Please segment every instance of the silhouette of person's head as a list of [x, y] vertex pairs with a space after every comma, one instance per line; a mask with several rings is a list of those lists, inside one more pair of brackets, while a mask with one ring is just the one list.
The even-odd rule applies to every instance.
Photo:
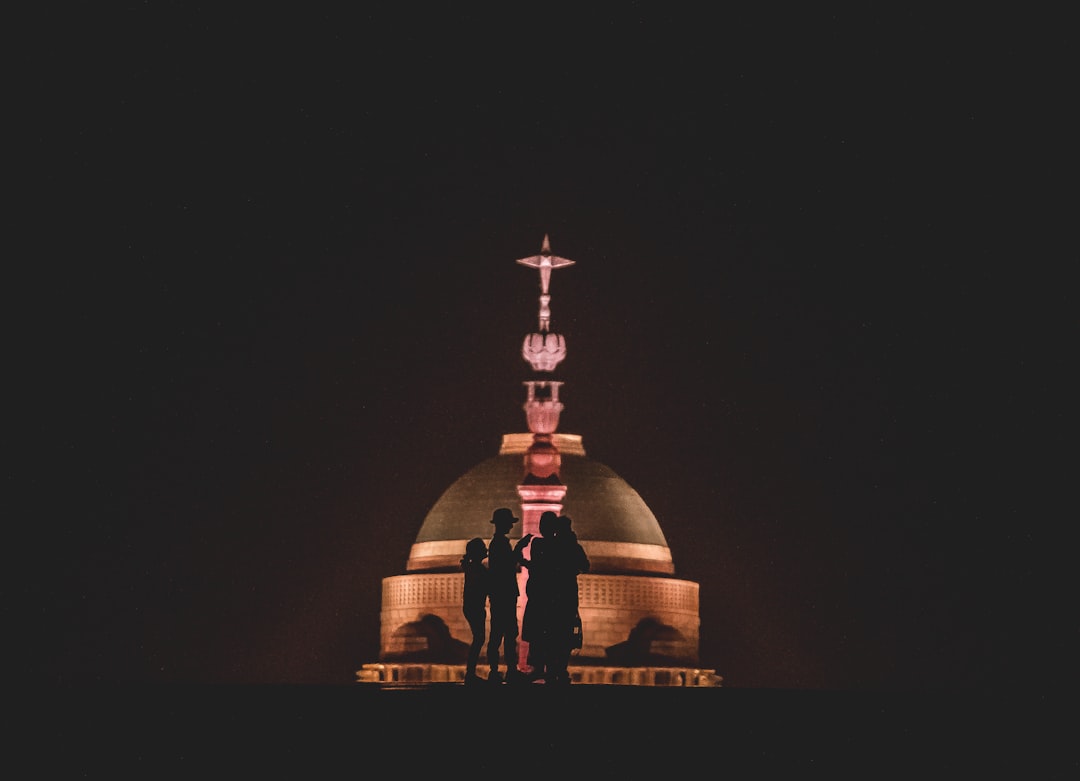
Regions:
[[571, 536], [576, 537], [576, 535], [571, 528], [572, 524], [571, 518], [567, 515], [558, 516], [556, 527], [556, 534], [565, 534], [569, 537]]
[[553, 511], [548, 510], [542, 513], [539, 520], [539, 530], [541, 535], [546, 538], [555, 534], [558, 521], [558, 515]]
[[504, 507], [494, 510], [490, 523], [494, 525], [496, 532], [501, 534], [508, 533], [514, 524], [518, 520], [510, 509]]
[[482, 561], [487, 555], [487, 548], [485, 542], [482, 538], [477, 537], [469, 540], [466, 546], [465, 559], [472, 561]]

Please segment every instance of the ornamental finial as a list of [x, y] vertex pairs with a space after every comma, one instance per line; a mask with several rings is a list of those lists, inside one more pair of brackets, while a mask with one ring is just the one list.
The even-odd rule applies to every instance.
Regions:
[[550, 311], [549, 307], [550, 297], [548, 293], [552, 269], [572, 265], [575, 261], [552, 255], [550, 247], [549, 237], [545, 233], [540, 254], [519, 259], [515, 262], [523, 265], [538, 268], [540, 272], [541, 291], [540, 304], [539, 327], [540, 332], [547, 332], [550, 324]]
[[556, 268], [573, 265], [574, 261], [551, 254], [549, 238], [545, 233], [540, 254], [524, 258], [518, 259], [517, 263], [539, 269], [541, 285], [538, 332], [526, 335], [522, 348], [522, 355], [535, 371], [552, 371], [565, 358], [566, 352], [565, 338], [560, 334], [549, 332], [551, 315], [549, 305], [550, 297], [548, 293], [551, 271]]

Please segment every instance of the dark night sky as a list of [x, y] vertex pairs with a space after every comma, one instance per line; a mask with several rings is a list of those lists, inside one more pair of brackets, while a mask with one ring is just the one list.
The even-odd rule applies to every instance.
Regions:
[[27, 646], [42, 680], [349, 683], [360, 664], [377, 658], [381, 578], [401, 572], [425, 512], [458, 475], [496, 452], [502, 433], [524, 430], [520, 338], [535, 325], [537, 275], [512, 261], [537, 251], [543, 236], [577, 265], [553, 274], [553, 327], [568, 338], [561, 430], [583, 434], [588, 454], [619, 472], [653, 508], [668, 538], [679, 576], [701, 583], [701, 660], [737, 688], [912, 689], [1055, 681], [1076, 621], [1057, 604], [1064, 573], [1043, 552], [1060, 546], [1064, 463], [1043, 458], [1065, 444], [1059, 380], [1066, 356], [1045, 337], [1064, 331], [1071, 292], [1035, 266], [1062, 259], [1038, 246], [1066, 209], [1041, 202], [1059, 126], [1008, 20], [751, 12], [696, 18], [634, 4], [618, 18], [534, 7], [531, 19], [463, 11], [217, 17], [210, 6], [163, 5], [57, 12], [36, 56], [16, 74], [35, 107], [25, 114], [34, 177], [24, 191], [34, 240], [8, 307], [26, 382], [28, 538], [34, 564], [15, 592], [36, 621]]

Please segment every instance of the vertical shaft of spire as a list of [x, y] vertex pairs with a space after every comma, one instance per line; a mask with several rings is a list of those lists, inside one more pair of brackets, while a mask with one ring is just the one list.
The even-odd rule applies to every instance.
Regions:
[[[557, 471], [558, 460], [557, 451], [551, 443], [563, 405], [559, 400], [559, 390], [562, 383], [554, 380], [532, 380], [525, 383], [527, 390], [525, 408], [529, 429], [534, 435], [533, 458], [526, 457], [527, 480], [558, 480]], [[539, 269], [541, 282], [541, 302], [539, 331], [526, 335], [521, 352], [535, 372], [552, 372], [566, 355], [565, 339], [561, 334], [550, 332], [550, 312], [548, 308], [550, 277], [552, 269], [573, 265], [574, 261], [553, 255], [551, 251], [549, 237], [545, 234], [539, 255], [518, 259], [516, 263]], [[553, 452], [550, 458], [542, 456], [540, 451], [545, 443]]]
[[[526, 394], [524, 408], [532, 439], [524, 458], [524, 478], [517, 488], [522, 510], [522, 534], [540, 535], [539, 518], [546, 510], [561, 514], [567, 489], [560, 479], [561, 456], [554, 439], [563, 405], [559, 400], [560, 380], [534, 379], [525, 382]], [[540, 254], [518, 259], [516, 263], [539, 269], [541, 290], [538, 330], [525, 336], [521, 353], [535, 372], [551, 372], [566, 356], [565, 337], [550, 331], [550, 278], [552, 270], [574, 264], [571, 260], [551, 254], [549, 238], [545, 234]], [[527, 601], [528, 569], [523, 567], [519, 577], [519, 590], [518, 617], [522, 619]], [[519, 665], [525, 673], [531, 670], [528, 659], [529, 643], [519, 639], [518, 651]], [[531, 555], [531, 543], [522, 551], [527, 560]]]

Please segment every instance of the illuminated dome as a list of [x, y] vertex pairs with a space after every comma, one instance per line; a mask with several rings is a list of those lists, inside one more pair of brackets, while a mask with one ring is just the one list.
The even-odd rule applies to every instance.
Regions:
[[639, 494], [609, 467], [586, 456], [580, 435], [557, 433], [550, 437], [559, 459], [558, 484], [533, 480], [527, 470], [535, 443], [532, 434], [505, 434], [498, 454], [477, 464], [455, 480], [429, 510], [411, 549], [405, 574], [384, 579], [380, 665], [371, 665], [366, 674], [379, 681], [392, 670], [405, 671], [409, 663], [463, 663], [469, 631], [461, 612], [461, 557], [469, 538], [491, 538], [493, 509], [510, 507], [519, 518], [509, 536], [519, 539], [530, 527], [522, 506], [522, 494], [534, 488], [539, 495], [553, 491], [563, 497], [557, 506], [569, 517], [591, 564], [589, 572], [578, 576], [584, 645], [575, 658], [578, 680], [595, 676], [594, 682], [630, 681], [636, 675], [652, 686], [667, 676], [678, 685], [715, 685], [713, 672], [698, 670], [698, 583], [676, 578], [669, 547], [657, 519]]
[[[561, 457], [560, 478], [567, 488], [562, 511], [573, 520], [573, 527], [589, 557], [593, 574], [613, 573], [674, 574], [669, 547], [657, 519], [638, 493], [609, 467], [586, 456], [579, 435], [556, 434], [555, 441]], [[457, 571], [466, 540], [475, 537], [489, 538], [492, 532], [489, 520], [495, 507], [517, 508], [521, 501], [516, 488], [523, 478], [523, 458], [531, 434], [505, 435], [499, 454], [478, 464], [455, 481], [428, 512], [411, 551], [407, 567], [408, 572]], [[519, 522], [511, 532], [511, 538], [521, 537], [523, 527]]]

